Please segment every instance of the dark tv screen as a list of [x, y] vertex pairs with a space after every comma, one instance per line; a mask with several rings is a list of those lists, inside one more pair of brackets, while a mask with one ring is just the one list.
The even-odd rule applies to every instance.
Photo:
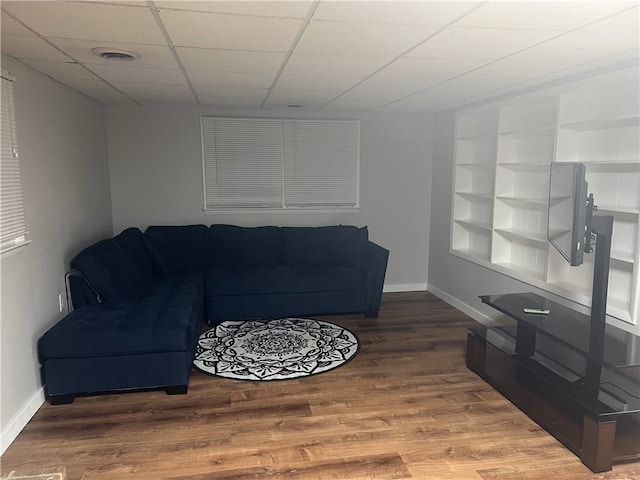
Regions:
[[587, 193], [588, 186], [585, 177], [585, 167], [583, 163], [565, 162], [551, 163], [549, 195], [548, 226], [548, 240], [572, 266], [582, 265], [583, 261], [586, 225]]

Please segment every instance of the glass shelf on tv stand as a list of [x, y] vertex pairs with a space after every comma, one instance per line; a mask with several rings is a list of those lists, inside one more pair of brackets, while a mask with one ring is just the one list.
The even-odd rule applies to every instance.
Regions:
[[[487, 327], [478, 326], [471, 329], [473, 333], [504, 353], [518, 359], [518, 366], [537, 378], [541, 378], [550, 389], [561, 392], [582, 408], [585, 414], [599, 421], [640, 412], [640, 337], [607, 324], [604, 345], [604, 354], [602, 359], [592, 358], [589, 353], [589, 317], [572, 309], [532, 293], [509, 294], [480, 296], [482, 302], [500, 311], [515, 321], [510, 324]], [[587, 385], [585, 378], [588, 363], [598, 366], [599, 378], [596, 385]], [[549, 314], [524, 314], [524, 308], [549, 309]]]

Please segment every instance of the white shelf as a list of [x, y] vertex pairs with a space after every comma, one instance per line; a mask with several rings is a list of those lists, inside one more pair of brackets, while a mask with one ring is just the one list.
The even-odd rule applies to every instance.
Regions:
[[531, 206], [539, 208], [546, 208], [548, 204], [547, 199], [535, 198], [530, 198], [514, 196], [507, 196], [501, 195], [496, 197], [496, 199], [509, 203], [522, 205], [523, 206]]
[[510, 228], [495, 228], [495, 232], [505, 235], [518, 238], [525, 241], [531, 242], [542, 245], [546, 247], [548, 242], [547, 238], [546, 233], [534, 232]]
[[634, 116], [628, 117], [621, 117], [623, 118], [588, 120], [560, 124], [559, 128], [567, 129], [582, 132], [594, 130], [602, 130], [618, 128], [635, 127], [640, 126], [640, 117]]
[[549, 199], [549, 166], [555, 162], [580, 162], [585, 164], [589, 193], [593, 193], [598, 214], [613, 215], [614, 222], [607, 312], [621, 322], [640, 323], [640, 187], [640, 94], [638, 74], [632, 69], [617, 78], [609, 74], [594, 82], [586, 80], [554, 89], [458, 112], [456, 118], [454, 187], [451, 250], [454, 254], [585, 305], [590, 304], [593, 273], [593, 255], [585, 255], [582, 267], [571, 267], [550, 244], [547, 237], [548, 211], [549, 202], [556, 202], [567, 198]]
[[455, 219], [455, 222], [463, 227], [484, 230], [490, 232], [492, 231], [492, 225], [489, 223], [484, 223], [476, 220], [464, 219]]

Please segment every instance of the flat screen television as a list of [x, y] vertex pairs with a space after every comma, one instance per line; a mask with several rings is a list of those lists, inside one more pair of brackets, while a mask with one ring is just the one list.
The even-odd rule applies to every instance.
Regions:
[[587, 195], [588, 185], [585, 179], [585, 167], [583, 163], [567, 162], [551, 163], [549, 191], [548, 228], [548, 240], [572, 266], [582, 265], [583, 261], [583, 256], [585, 249], [585, 243], [591, 241], [585, 237], [592, 234], [587, 229]]

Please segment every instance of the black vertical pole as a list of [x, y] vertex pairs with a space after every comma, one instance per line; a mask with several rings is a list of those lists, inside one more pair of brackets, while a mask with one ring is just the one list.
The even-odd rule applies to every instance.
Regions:
[[599, 391], [601, 371], [604, 354], [607, 296], [610, 260], [611, 240], [613, 229], [613, 216], [592, 216], [592, 229], [596, 236], [596, 242], [591, 311], [589, 338], [589, 353], [585, 383], [589, 400], [597, 400]]

